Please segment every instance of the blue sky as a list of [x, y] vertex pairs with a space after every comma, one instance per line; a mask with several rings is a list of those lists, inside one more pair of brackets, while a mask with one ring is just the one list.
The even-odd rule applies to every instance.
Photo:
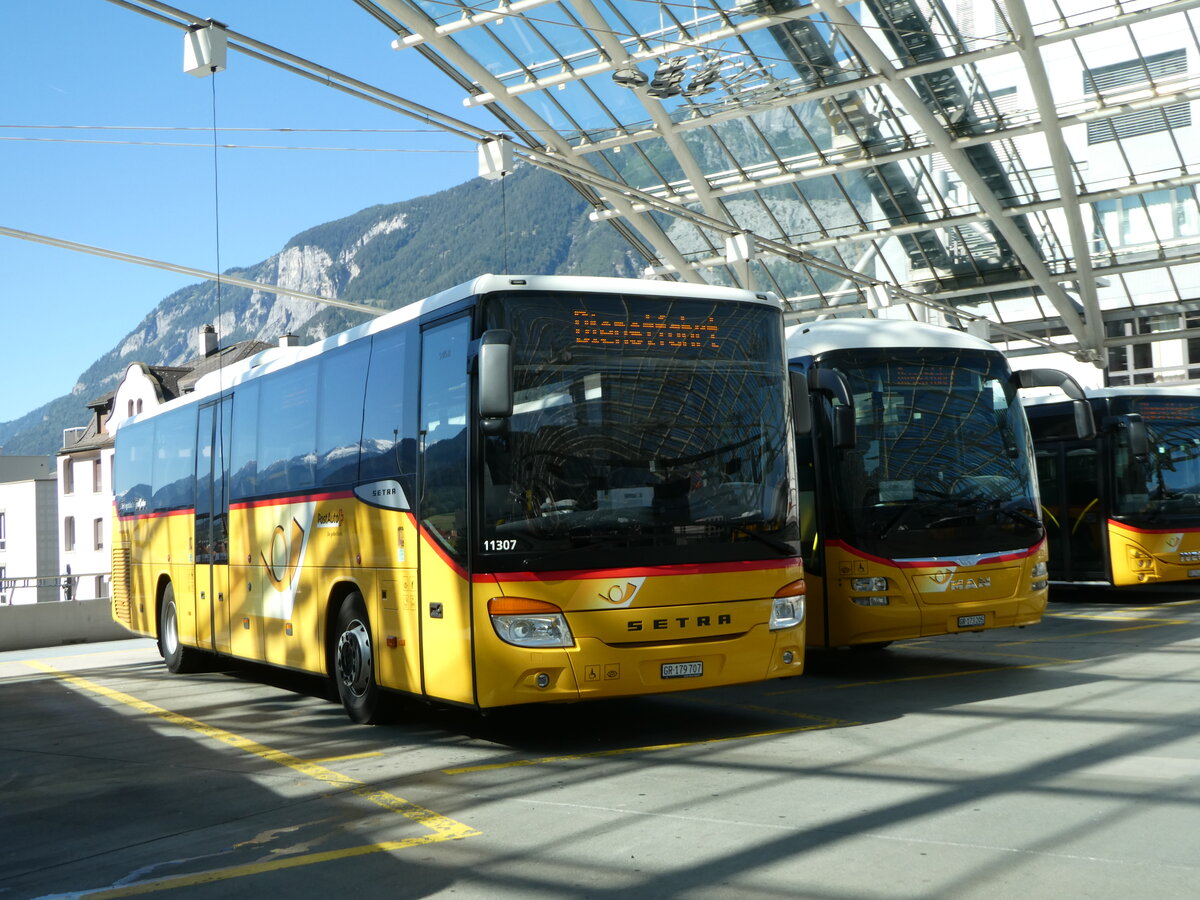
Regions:
[[[6, 39], [0, 65], [0, 153], [3, 157], [0, 225], [212, 271], [233, 267], [253, 264], [274, 254], [297, 232], [370, 206], [428, 194], [476, 177], [476, 150], [472, 144], [232, 51], [227, 70], [207, 79], [183, 73], [183, 34], [177, 29], [103, 0], [3, 3], [0, 20]], [[72, 389], [80, 372], [124, 337], [163, 297], [195, 279], [0, 235], [1, 309], [0, 421], [9, 421]], [[226, 23], [231, 29], [453, 116], [496, 131], [497, 121], [485, 112], [463, 110], [461, 91], [413, 50], [392, 51], [390, 32], [347, 0], [192, 0], [178, 9]], [[223, 149], [213, 152], [214, 77], [218, 144], [296, 148], [379, 148], [377, 153], [340, 149]], [[233, 131], [287, 128], [298, 131]]]

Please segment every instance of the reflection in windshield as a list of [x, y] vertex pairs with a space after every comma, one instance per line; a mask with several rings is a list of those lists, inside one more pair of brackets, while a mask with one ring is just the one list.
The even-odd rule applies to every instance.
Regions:
[[1194, 520], [1200, 517], [1200, 402], [1189, 398], [1142, 397], [1121, 399], [1126, 407], [1119, 411], [1140, 414], [1147, 431], [1150, 452], [1143, 458], [1131, 455], [1126, 434], [1119, 434], [1115, 457], [1117, 479], [1117, 494], [1113, 512], [1120, 514], [1140, 514], [1148, 523], [1168, 518]]
[[[488, 299], [487, 326], [514, 332], [514, 411], [503, 433], [486, 438], [484, 450], [483, 552], [519, 552], [518, 565], [543, 569], [595, 564], [604, 547], [617, 551], [606, 564], [694, 562], [775, 557], [795, 551], [783, 541], [796, 540], [795, 512], [789, 500], [789, 464], [779, 312], [768, 306], [599, 295], [570, 298], [521, 295]], [[562, 555], [579, 550], [575, 561]]]
[[840, 530], [859, 548], [891, 558], [918, 558], [1016, 549], [1030, 545], [1041, 537], [1027, 425], [1005, 362], [998, 354], [969, 350], [853, 350], [828, 354], [819, 364], [836, 368], [846, 377], [853, 395], [856, 414], [856, 446], [836, 454], [835, 514], [843, 519]]

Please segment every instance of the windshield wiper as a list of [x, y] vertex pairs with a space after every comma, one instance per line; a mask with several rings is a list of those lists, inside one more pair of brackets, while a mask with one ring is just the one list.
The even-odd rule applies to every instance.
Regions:
[[1041, 523], [1033, 516], [1018, 510], [1002, 507], [998, 507], [996, 511], [1005, 515], [1032, 528], [1037, 529], [1041, 528]]
[[743, 525], [732, 522], [727, 522], [731, 529], [742, 533], [754, 539], [775, 550], [783, 556], [798, 556], [800, 551], [783, 541], [749, 529]]

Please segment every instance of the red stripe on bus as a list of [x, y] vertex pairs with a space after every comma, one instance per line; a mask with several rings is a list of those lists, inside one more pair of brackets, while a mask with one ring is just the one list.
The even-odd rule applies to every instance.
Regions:
[[1190, 534], [1200, 532], [1200, 528], [1194, 527], [1181, 527], [1161, 529], [1148, 529], [1132, 526], [1110, 518], [1107, 523], [1111, 526], [1127, 530], [1141, 534]]
[[797, 567], [801, 565], [801, 557], [792, 557], [779, 560], [761, 560], [703, 564], [681, 564], [643, 567], [566, 570], [539, 572], [497, 572], [477, 574], [473, 581], [543, 581], [623, 578], [657, 576], [677, 576], [742, 572], [746, 573]]
[[230, 510], [241, 510], [308, 502], [316, 502], [351, 498], [355, 496], [352, 490], [329, 492], [314, 494], [304, 494], [287, 497], [253, 501], [242, 501], [230, 504]]
[[[940, 557], [925, 559], [896, 560], [878, 556], [859, 550], [840, 540], [827, 541], [827, 547], [835, 547], [866, 560], [898, 568], [915, 568], [952, 564], [959, 565], [955, 557]], [[990, 556], [984, 556], [970, 565], [980, 565], [1024, 559], [1037, 553], [1045, 543], [1045, 539], [1029, 548]]]
[[132, 521], [153, 519], [184, 515], [194, 515], [194, 508], [183, 509], [160, 512], [143, 513], [130, 515], [118, 513], [118, 518], [123, 521]]

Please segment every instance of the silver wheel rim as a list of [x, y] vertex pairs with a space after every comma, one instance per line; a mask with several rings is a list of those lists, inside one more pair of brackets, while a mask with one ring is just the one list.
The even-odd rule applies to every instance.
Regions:
[[350, 623], [339, 638], [337, 654], [338, 674], [342, 684], [354, 697], [363, 697], [372, 682], [373, 663], [370, 636], [363, 622], [356, 619]]
[[165, 607], [163, 613], [163, 642], [165, 654], [169, 655], [174, 654], [179, 645], [176, 609], [174, 602], [169, 602]]

